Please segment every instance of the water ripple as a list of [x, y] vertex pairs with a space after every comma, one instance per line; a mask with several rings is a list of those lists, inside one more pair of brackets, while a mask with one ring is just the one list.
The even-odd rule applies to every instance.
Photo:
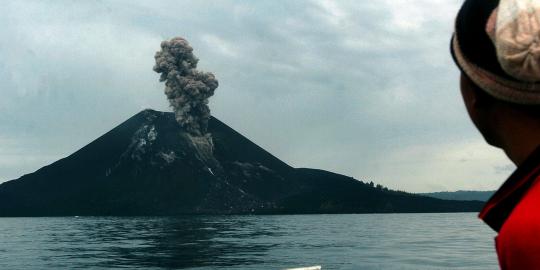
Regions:
[[0, 218], [0, 269], [79, 268], [88, 268], [203, 269], [277, 269], [310, 265], [322, 265], [324, 269], [497, 269], [493, 243], [494, 234], [471, 213], [449, 214], [383, 214], [361, 215], [303, 215], [281, 216], [192, 216], [170, 217], [99, 217], [29, 218]]

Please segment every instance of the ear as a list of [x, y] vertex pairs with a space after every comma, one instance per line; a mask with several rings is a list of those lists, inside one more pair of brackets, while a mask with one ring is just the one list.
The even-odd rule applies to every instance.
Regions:
[[477, 87], [465, 74], [461, 74], [460, 83], [460, 87], [463, 100], [469, 116], [472, 121], [477, 128], [482, 132], [481, 127], [486, 123], [482, 124], [486, 118], [489, 111], [488, 109], [489, 107], [483, 97], [481, 97], [482, 93], [480, 89], [477, 89]]
[[464, 74], [462, 73], [460, 77], [460, 88], [464, 103], [470, 115], [474, 109], [476, 109], [479, 104], [479, 100], [478, 94], [475, 88], [476, 87], [472, 81]]
[[462, 73], [461, 78], [460, 86], [463, 98], [467, 106], [471, 106], [467, 109], [485, 110], [490, 108], [493, 104], [494, 99], [482, 90], [471, 80], [466, 75]]
[[497, 108], [496, 102], [493, 101], [496, 100], [477, 87], [466, 75], [462, 74], [460, 81], [460, 86], [463, 99], [469, 116], [473, 123], [483, 136], [487, 143], [494, 146], [498, 145], [494, 131], [494, 123], [496, 124], [501, 112]]

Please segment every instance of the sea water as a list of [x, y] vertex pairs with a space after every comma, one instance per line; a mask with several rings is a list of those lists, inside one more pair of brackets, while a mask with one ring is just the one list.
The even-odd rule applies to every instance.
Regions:
[[321, 265], [323, 270], [332, 269], [492, 269], [498, 268], [493, 242], [494, 232], [479, 220], [474, 213], [447, 213], [443, 214], [366, 214], [330, 215], [214, 216], [144, 217], [67, 217], [35, 218], [0, 218], [0, 269], [88, 268], [95, 269], [172, 269], [279, 269]]

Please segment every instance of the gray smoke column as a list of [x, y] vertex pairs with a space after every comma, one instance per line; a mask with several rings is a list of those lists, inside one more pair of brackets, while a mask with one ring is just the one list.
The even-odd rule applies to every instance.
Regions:
[[152, 68], [155, 72], [160, 73], [160, 81], [165, 81], [165, 93], [175, 114], [177, 122], [191, 134], [195, 136], [202, 136], [206, 135], [210, 116], [210, 110], [208, 106], [208, 99], [213, 95], [215, 90], [218, 86], [218, 82], [212, 73], [198, 71], [197, 68], [198, 59], [193, 55], [193, 49], [185, 39], [180, 37], [176, 37], [168, 41], [161, 42], [161, 50], [155, 53], [155, 59], [156, 65]]

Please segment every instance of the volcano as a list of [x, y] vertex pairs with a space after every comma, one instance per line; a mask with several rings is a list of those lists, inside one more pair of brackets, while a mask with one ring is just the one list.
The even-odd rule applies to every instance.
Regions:
[[285, 214], [308, 213], [449, 212], [478, 211], [483, 203], [476, 201], [459, 201], [443, 200], [389, 190], [359, 181], [349, 177], [321, 170], [292, 167], [280, 160], [215, 118], [210, 118], [209, 129], [211, 136], [192, 136], [177, 124], [173, 113], [144, 110], [69, 156], [24, 176], [0, 185], [0, 216], [147, 215], [216, 214]]

